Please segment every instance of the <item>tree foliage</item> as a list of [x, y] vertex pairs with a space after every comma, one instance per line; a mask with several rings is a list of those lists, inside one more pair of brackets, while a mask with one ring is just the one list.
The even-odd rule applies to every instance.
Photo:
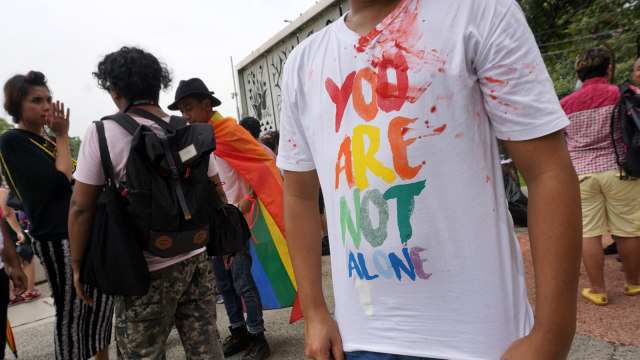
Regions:
[[519, 0], [524, 12], [535, 36], [559, 97], [563, 97], [573, 92], [577, 81], [573, 65], [576, 55], [587, 48], [600, 47], [609, 50], [612, 56], [614, 83], [631, 82], [630, 72], [634, 62], [638, 56], [638, 40], [640, 36], [640, 1], [636, 0]]
[[0, 117], [0, 134], [1, 134], [10, 129], [14, 127], [14, 125], [3, 118]]

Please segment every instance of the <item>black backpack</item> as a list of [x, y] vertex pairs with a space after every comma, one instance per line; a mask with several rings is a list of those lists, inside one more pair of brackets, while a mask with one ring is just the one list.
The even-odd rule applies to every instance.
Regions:
[[212, 124], [195, 124], [187, 126], [187, 121], [181, 117], [172, 116], [169, 123], [143, 109], [135, 108], [128, 111], [154, 122], [165, 130], [165, 135], [158, 135], [147, 126], [141, 125], [128, 115], [123, 113], [104, 117], [102, 121], [113, 120], [133, 136], [126, 165], [126, 181], [118, 186], [122, 193], [125, 212], [131, 219], [134, 234], [140, 242], [141, 248], [161, 257], [172, 257], [204, 247], [209, 242], [214, 200], [209, 178], [207, 174], [210, 155], [215, 148], [215, 140]]
[[[628, 84], [618, 85], [620, 92], [620, 101], [614, 107], [611, 119], [611, 134], [617, 163], [621, 170], [621, 178], [636, 177], [640, 177], [640, 95], [631, 89]], [[619, 117], [621, 128], [624, 147], [624, 153], [626, 156], [626, 160], [623, 164], [620, 160], [614, 136], [614, 120], [616, 115]]]

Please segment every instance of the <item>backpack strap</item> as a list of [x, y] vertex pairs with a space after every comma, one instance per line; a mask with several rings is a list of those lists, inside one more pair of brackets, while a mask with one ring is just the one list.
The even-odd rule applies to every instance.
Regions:
[[180, 176], [171, 150], [170, 145], [166, 136], [159, 135], [158, 137], [160, 140], [163, 148], [165, 152], [165, 156], [168, 162], [170, 169], [170, 178], [179, 201], [182, 210], [186, 220], [191, 220], [191, 215], [186, 202], [182, 188], [180, 184], [179, 178]]
[[115, 186], [116, 182], [115, 182], [113, 166], [110, 158], [110, 154], [107, 143], [105, 134], [104, 125], [103, 121], [95, 121], [96, 130], [98, 135], [98, 139], [100, 154], [101, 161], [104, 174], [105, 178], [109, 180], [111, 184]]
[[116, 113], [118, 114], [109, 115], [102, 118], [101, 117], [101, 121], [108, 120], [112, 120], [116, 122], [120, 126], [133, 136], [136, 131], [140, 125], [140, 124], [133, 119], [133, 118], [126, 114], [122, 113]]
[[139, 108], [131, 108], [129, 112], [144, 118], [152, 121], [161, 127], [167, 132], [171, 132], [171, 133], [175, 132], [176, 128], [175, 126], [165, 121], [159, 117], [152, 113], [143, 109]]

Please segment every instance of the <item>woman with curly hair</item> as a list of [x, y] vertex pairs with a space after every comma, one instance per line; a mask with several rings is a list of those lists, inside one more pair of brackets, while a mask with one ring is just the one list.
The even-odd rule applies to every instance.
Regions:
[[[44, 268], [55, 303], [56, 321], [54, 334], [56, 359], [86, 359], [93, 356], [97, 359], [108, 359], [108, 346], [110, 342], [113, 307], [112, 299], [94, 288], [87, 288], [86, 292], [93, 300], [93, 306], [89, 306], [80, 300], [75, 291], [73, 281], [68, 230], [69, 205], [72, 192], [72, 173], [75, 165], [70, 153], [68, 133], [70, 111], [59, 101], [53, 102], [44, 73], [31, 71], [25, 75], [16, 75], [7, 81], [4, 87], [4, 108], [18, 125], [16, 129], [7, 130], [0, 138], [0, 157], [4, 174], [10, 187], [22, 202], [26, 213], [32, 223], [30, 233], [34, 239], [34, 249]], [[46, 128], [56, 136], [48, 135]]]
[[[160, 257], [148, 251], [143, 252], [151, 276], [151, 283], [146, 294], [142, 296], [114, 296], [116, 320], [115, 332], [119, 357], [126, 359], [161, 359], [165, 357], [166, 341], [174, 324], [180, 335], [187, 359], [223, 359], [216, 324], [216, 307], [214, 278], [211, 263], [204, 247], [172, 257]], [[165, 65], [160, 63], [153, 55], [137, 48], [122, 47], [119, 51], [106, 55], [93, 74], [97, 79], [100, 87], [108, 91], [113, 101], [122, 113], [126, 113], [133, 108], [143, 109], [168, 123], [170, 117], [158, 106], [159, 92], [169, 86], [171, 77]], [[105, 184], [105, 177], [101, 162], [96, 124], [92, 124], [86, 132], [79, 151], [78, 168], [75, 174], [76, 182], [72, 198], [69, 225], [74, 271], [74, 280], [79, 296], [89, 303], [91, 298], [82, 292], [83, 287], [80, 281], [80, 266], [88, 244], [97, 200]], [[132, 135], [113, 120], [103, 120], [104, 131], [116, 182], [122, 184], [126, 177], [126, 166]], [[129, 113], [135, 121], [150, 128], [159, 135], [164, 133], [163, 128], [154, 121]], [[214, 156], [211, 156], [207, 173], [211, 180], [220, 182]]]

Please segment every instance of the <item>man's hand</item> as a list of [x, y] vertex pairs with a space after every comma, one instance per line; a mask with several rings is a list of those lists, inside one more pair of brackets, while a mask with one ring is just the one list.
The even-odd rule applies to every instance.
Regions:
[[318, 317], [305, 316], [305, 340], [306, 356], [311, 359], [318, 360], [327, 360], [331, 359], [340, 360], [344, 360], [344, 355], [341, 337], [339, 332], [338, 325], [328, 312]]
[[12, 282], [14, 287], [13, 294], [16, 295], [20, 295], [24, 293], [27, 286], [28, 280], [25, 274], [20, 266], [12, 266], [9, 264], [5, 264], [4, 268], [6, 273]]
[[77, 262], [72, 264], [73, 270], [73, 277], [74, 287], [79, 298], [88, 305], [93, 307], [94, 303], [93, 299], [87, 295], [85, 289], [85, 285], [80, 280], [80, 267], [81, 263]]
[[534, 330], [527, 336], [519, 339], [512, 344], [502, 356], [500, 360], [535, 360], [539, 359], [552, 360], [564, 360], [567, 356], [567, 351], [564, 351], [563, 344], [556, 344], [557, 339], [552, 336], [539, 335]]

